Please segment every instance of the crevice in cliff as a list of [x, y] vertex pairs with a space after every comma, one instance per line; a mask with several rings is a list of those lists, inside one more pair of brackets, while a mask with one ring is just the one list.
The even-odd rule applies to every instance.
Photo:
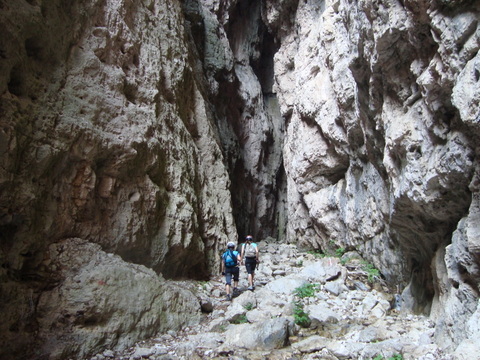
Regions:
[[279, 47], [274, 37], [267, 30], [265, 26], [262, 22], [260, 27], [262, 42], [258, 45], [259, 49], [256, 51], [261, 54], [256, 58], [250, 59], [250, 64], [258, 79], [262, 88], [262, 92], [265, 96], [273, 93], [272, 89], [274, 82], [274, 54], [278, 51]]
[[19, 97], [23, 97], [26, 93], [25, 84], [25, 69], [23, 69], [18, 65], [13, 67], [10, 73], [10, 80], [8, 83], [8, 89], [10, 93]]
[[[284, 226], [279, 227], [279, 223], [285, 224], [285, 219], [279, 219], [286, 215], [285, 206], [286, 201], [279, 192], [286, 188], [285, 184], [279, 182], [286, 182], [286, 177], [278, 174], [284, 173], [282, 157], [284, 122], [280, 113], [278, 101], [273, 91], [274, 75], [273, 58], [279, 46], [273, 35], [269, 33], [261, 17], [261, 2], [249, 0], [239, 1], [229, 14], [230, 20], [227, 26], [227, 36], [236, 61], [234, 81], [220, 83], [220, 91], [222, 102], [228, 105], [220, 105], [225, 111], [230, 133], [224, 133], [222, 141], [224, 154], [228, 162], [231, 185], [233, 212], [238, 232], [241, 237], [249, 233], [259, 239], [271, 236], [278, 238], [284, 238]], [[226, 124], [220, 124], [221, 128], [226, 129]], [[260, 92], [257, 91], [259, 84]]]
[[404, 196], [396, 200], [395, 205], [395, 209], [392, 215], [390, 223], [391, 229], [400, 240], [397, 245], [402, 249], [405, 258], [404, 269], [411, 272], [405, 280], [404, 285], [409, 281], [408, 290], [415, 302], [410, 306], [415, 313], [429, 313], [435, 294], [434, 280], [431, 265], [435, 255], [439, 248], [444, 247], [449, 244], [459, 220], [465, 215], [469, 206], [465, 203], [465, 212], [458, 213], [456, 217], [452, 217], [448, 220], [435, 218], [433, 215], [429, 215], [428, 211], [424, 209], [418, 209], [408, 197]]

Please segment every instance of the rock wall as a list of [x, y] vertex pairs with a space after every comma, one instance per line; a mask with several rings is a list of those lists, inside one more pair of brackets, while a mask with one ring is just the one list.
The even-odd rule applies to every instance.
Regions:
[[[18, 359], [83, 357], [105, 347], [123, 347], [163, 330], [178, 328], [197, 318], [200, 303], [192, 296], [169, 286], [162, 277], [206, 279], [210, 273], [218, 271], [218, 253], [228, 240], [237, 238], [231, 207], [230, 182], [223, 160], [219, 135], [208, 99], [206, 79], [199, 65], [179, 1], [52, 0], [13, 1], [0, 1], [0, 25], [2, 32], [0, 43], [0, 179], [1, 293], [0, 306], [2, 315], [0, 357]], [[73, 238], [82, 240], [70, 244], [72, 261], [79, 261], [79, 266], [65, 262], [56, 266], [49, 249]], [[108, 254], [118, 256], [112, 265]]]
[[[181, 310], [194, 314], [199, 308], [191, 294], [163, 278], [205, 278], [218, 270], [218, 252], [226, 242], [251, 233], [259, 239], [269, 236], [307, 248], [333, 252], [338, 249], [357, 250], [402, 291], [407, 310], [429, 313], [437, 322], [436, 341], [450, 349], [470, 346], [478, 334], [479, 260], [479, 166], [478, 159], [480, 54], [479, 5], [477, 1], [421, 0], [352, 1], [348, 0], [119, 0], [19, 0], [14, 3], [0, 0], [0, 157], [1, 312], [10, 315], [0, 324], [2, 357], [82, 357], [106, 347], [119, 349], [167, 328], [180, 327], [188, 323]], [[133, 310], [128, 295], [139, 301]]]
[[[239, 235], [243, 238], [249, 233], [260, 239], [273, 236], [281, 241], [285, 240], [286, 228], [286, 181], [282, 152], [285, 124], [276, 95], [273, 91], [274, 77], [273, 57], [278, 48], [278, 44], [261, 19], [263, 4], [259, 1], [206, 1], [186, 0], [187, 17], [193, 23], [198, 25], [192, 28], [194, 33], [205, 33], [205, 38], [200, 43], [198, 53], [203, 56], [203, 65], [208, 81], [210, 92], [210, 98], [213, 103], [223, 151], [232, 183], [231, 192], [234, 217]], [[199, 25], [194, 19], [203, 18]]]
[[288, 218], [287, 239], [309, 248], [318, 248], [331, 253], [338, 249], [357, 249], [380, 270], [387, 280], [398, 285], [410, 311], [430, 313], [437, 321], [436, 338], [442, 346], [454, 348], [461, 342], [471, 343], [479, 331], [475, 321], [478, 317], [479, 278], [478, 265], [478, 193], [479, 79], [480, 49], [479, 4], [474, 1], [309, 1], [266, 1], [264, 19], [281, 44], [275, 56], [275, 92], [287, 124], [284, 149], [284, 162], [288, 181]]

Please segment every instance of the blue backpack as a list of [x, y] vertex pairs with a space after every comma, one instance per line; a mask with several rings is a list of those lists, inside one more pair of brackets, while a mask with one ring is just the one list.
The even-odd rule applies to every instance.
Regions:
[[232, 250], [227, 250], [223, 255], [223, 257], [225, 264], [226, 267], [233, 267], [237, 266], [237, 257]]

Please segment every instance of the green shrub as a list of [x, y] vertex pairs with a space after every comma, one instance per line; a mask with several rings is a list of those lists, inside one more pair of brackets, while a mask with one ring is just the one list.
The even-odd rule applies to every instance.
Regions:
[[368, 280], [371, 284], [372, 283], [375, 277], [379, 277], [380, 275], [380, 274], [379, 270], [374, 267], [375, 266], [365, 261], [363, 261], [362, 264], [362, 269], [367, 272]]
[[[396, 354], [392, 357], [390, 357], [386, 360], [403, 360], [403, 356], [400, 354]], [[379, 354], [372, 359], [373, 360], [385, 360], [385, 358], [380, 354]]]
[[254, 306], [253, 305], [253, 304], [249, 302], [250, 303], [248, 303], [243, 307], [248, 311], [252, 310]]
[[238, 317], [238, 318], [231, 322], [233, 324], [241, 324], [248, 323], [248, 320], [245, 314]]
[[337, 249], [336, 248], [335, 255], [335, 256], [340, 258], [341, 257], [343, 256], [346, 250], [346, 249], [342, 247]]
[[294, 303], [294, 314], [295, 324], [296, 324], [302, 327], [306, 328], [310, 326], [311, 321], [308, 315], [304, 310], [304, 307], [302, 303], [298, 301]]
[[317, 258], [322, 258], [326, 257], [326, 253], [325, 255], [321, 250], [310, 250], [312, 251], [307, 251], [307, 253], [313, 255]]
[[306, 284], [299, 287], [294, 290], [294, 295], [301, 298], [312, 297], [315, 295], [316, 285], [314, 284]]

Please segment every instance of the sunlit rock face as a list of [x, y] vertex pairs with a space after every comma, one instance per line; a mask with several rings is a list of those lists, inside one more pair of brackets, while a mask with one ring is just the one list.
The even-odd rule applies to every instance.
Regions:
[[168, 328], [179, 328], [197, 319], [198, 305], [190, 293], [163, 279], [184, 278], [204, 279], [218, 271], [218, 253], [227, 241], [252, 233], [258, 240], [269, 236], [310, 249], [333, 253], [338, 249], [357, 250], [403, 293], [405, 311], [429, 313], [436, 321], [436, 340], [454, 352], [474, 346], [478, 337], [480, 236], [478, 139], [480, 134], [480, 49], [479, 5], [477, 1], [217, 0], [121, 0], [21, 0], [10, 2], [0, 0], [0, 202], [1, 312], [8, 315], [0, 324], [2, 358], [65, 358], [99, 353], [103, 348], [121, 348]]
[[438, 320], [437, 341], [454, 349], [464, 338], [473, 339], [477, 333], [479, 283], [478, 216], [478, 158], [480, 54], [479, 3], [472, 1], [338, 1], [266, 1], [266, 20], [269, 27], [280, 39], [281, 45], [275, 56], [275, 91], [287, 125], [284, 148], [284, 163], [288, 180], [288, 217], [287, 238], [309, 248], [319, 248], [333, 253], [336, 248], [355, 248], [380, 269], [388, 281], [398, 284], [409, 310], [431, 313]]

